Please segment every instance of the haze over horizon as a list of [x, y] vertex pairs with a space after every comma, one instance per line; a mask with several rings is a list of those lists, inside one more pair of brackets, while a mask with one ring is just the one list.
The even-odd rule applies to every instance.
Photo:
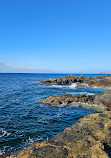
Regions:
[[111, 1], [109, 0], [103, 1], [105, 0], [95, 0], [91, 1], [85, 0], [84, 1], [80, 0], [76, 1], [72, 0], [40, 0], [42, 1], [36, 0], [27, 0], [22, 1], [22, 0], [17, 1], [11, 0], [0, 1], [0, 72], [6, 72], [10, 73], [15, 72], [43, 73], [91, 73], [106, 72], [111, 73], [111, 61], [110, 63], [111, 55]]

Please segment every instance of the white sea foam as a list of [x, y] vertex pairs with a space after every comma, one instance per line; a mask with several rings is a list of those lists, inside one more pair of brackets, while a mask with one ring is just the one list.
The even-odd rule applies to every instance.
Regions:
[[82, 83], [80, 84], [84, 86], [86, 87], [89, 87], [88, 84]]
[[15, 99], [13, 100], [9, 100], [9, 101], [14, 103], [20, 101], [19, 99]]
[[97, 86], [93, 87], [93, 88], [98, 89], [111, 90], [111, 87], [95, 87]]
[[75, 83], [73, 83], [69, 85], [52, 85], [49, 87], [58, 88], [68, 88], [72, 89], [76, 88], [77, 84]]
[[25, 146], [30, 145], [35, 141], [31, 138], [30, 139], [30, 135], [28, 139], [26, 139], [26, 141], [21, 142], [24, 143]]
[[52, 85], [49, 87], [59, 88], [63, 88], [65, 86], [59, 85]]
[[47, 142], [49, 140], [48, 136], [47, 138]]
[[4, 155], [5, 153], [5, 151], [1, 149], [0, 150], [0, 155]]
[[12, 133], [10, 133], [2, 129], [0, 131], [2, 134], [1, 133], [0, 138], [5, 137], [3, 136], [8, 136]]
[[6, 147], [2, 147], [4, 148], [0, 149], [0, 155], [4, 155], [6, 150]]
[[70, 94], [81, 95], [96, 95], [94, 93], [84, 92], [73, 92]]
[[42, 140], [43, 140], [43, 138], [39, 136], [36, 137], [38, 138], [31, 138], [30, 135], [28, 139], [26, 139], [26, 141], [21, 142], [24, 143], [24, 146], [30, 145], [35, 142]]
[[68, 87], [72, 89], [76, 88], [77, 84], [75, 83], [73, 83], [69, 86]]
[[4, 155], [7, 151], [10, 151], [8, 150], [13, 148], [10, 146], [3, 146], [0, 150], [0, 155]]
[[28, 144], [32, 144], [34, 141], [32, 138], [31, 139], [29, 135]]

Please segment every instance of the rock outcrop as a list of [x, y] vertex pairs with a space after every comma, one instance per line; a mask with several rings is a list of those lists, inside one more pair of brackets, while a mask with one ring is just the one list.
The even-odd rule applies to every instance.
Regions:
[[94, 103], [95, 105], [99, 105], [104, 106], [104, 105], [108, 107], [109, 110], [111, 110], [111, 90], [106, 90], [105, 92], [99, 95], [96, 95], [94, 99]]
[[32, 144], [30, 147], [24, 149], [18, 153], [13, 154], [6, 158], [111, 158], [111, 111], [107, 111], [103, 113], [98, 113], [89, 115], [81, 119], [76, 123], [70, 127], [64, 130], [62, 134], [57, 135], [50, 140], [46, 142]]
[[50, 105], [55, 105], [57, 106], [69, 104], [80, 103], [86, 104], [86, 106], [89, 106], [94, 108], [94, 107], [102, 109], [111, 110], [111, 90], [106, 90], [105, 92], [99, 95], [95, 95], [95, 96], [93, 95], [89, 96], [81, 95], [73, 96], [70, 94], [65, 95], [53, 96], [47, 98], [41, 101], [44, 103]]
[[47, 98], [41, 101], [44, 103], [50, 105], [57, 105], [58, 106], [62, 104], [63, 105], [67, 105], [68, 104], [77, 102], [90, 104], [94, 104], [94, 100], [95, 96], [94, 95], [90, 96], [81, 95], [73, 96], [70, 94], [65, 95], [53, 96]]
[[111, 87], [111, 77], [97, 77], [93, 78], [91, 77], [86, 78], [86, 77], [82, 75], [83, 76], [76, 76], [70, 75], [65, 77], [54, 79], [53, 79], [45, 81], [41, 81], [42, 84], [56, 84], [63, 85], [73, 83], [82, 83], [86, 84], [91, 87]]
[[84, 82], [86, 79], [86, 77], [82, 76], [76, 76], [70, 75], [65, 77], [54, 79], [53, 79], [45, 81], [41, 81], [42, 84], [58, 84], [62, 85], [66, 84], [73, 83], [77, 82], [84, 83]]

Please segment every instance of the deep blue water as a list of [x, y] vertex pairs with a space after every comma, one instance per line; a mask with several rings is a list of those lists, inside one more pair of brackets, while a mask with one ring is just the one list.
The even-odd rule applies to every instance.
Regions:
[[[63, 77], [69, 74], [0, 74], [0, 154], [13, 152], [31, 144], [32, 142], [39, 141], [45, 141], [51, 138], [55, 135], [61, 133], [65, 128], [70, 126], [76, 122], [81, 118], [88, 114], [95, 113], [95, 110], [91, 109], [84, 108], [71, 106], [58, 107], [54, 107], [46, 105], [41, 103], [41, 100], [52, 95], [68, 94], [69, 93], [73, 95], [86, 94], [84, 95], [98, 94], [102, 93], [105, 89], [92, 88], [88, 88], [84, 89], [84, 88], [77, 89], [70, 85], [66, 86], [62, 86], [44, 85], [38, 83], [42, 80]], [[99, 75], [84, 75], [87, 77], [91, 76], [94, 77]], [[105, 76], [107, 75], [102, 75]]]

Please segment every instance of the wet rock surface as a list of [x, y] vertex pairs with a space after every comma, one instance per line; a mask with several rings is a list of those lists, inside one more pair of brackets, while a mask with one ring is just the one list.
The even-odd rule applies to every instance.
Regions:
[[12, 154], [11, 156], [7, 156], [7, 157], [14, 158], [41, 158], [111, 158], [111, 111], [107, 111], [103, 113], [98, 113], [89, 115], [81, 119], [76, 123], [70, 127], [64, 130], [62, 134], [57, 135], [50, 140], [46, 142], [32, 144], [30, 147], [24, 149], [18, 153]]
[[65, 95], [53, 96], [47, 98], [41, 101], [45, 104], [51, 105], [55, 105], [57, 106], [70, 104], [77, 103], [83, 103], [88, 105], [86, 106], [97, 107], [102, 108], [107, 110], [111, 110], [111, 90], [106, 90], [105, 92], [99, 95], [94, 96], [94, 95], [89, 96], [81, 95], [73, 96], [70, 94]]
[[45, 81], [41, 81], [42, 84], [56, 84], [63, 85], [73, 83], [82, 83], [86, 84], [91, 87], [111, 87], [111, 79], [110, 75], [109, 77], [96, 77], [94, 78], [90, 77], [86, 78], [86, 77], [82, 75], [83, 76], [78, 76], [70, 75], [65, 77], [54, 79], [53, 79]]

